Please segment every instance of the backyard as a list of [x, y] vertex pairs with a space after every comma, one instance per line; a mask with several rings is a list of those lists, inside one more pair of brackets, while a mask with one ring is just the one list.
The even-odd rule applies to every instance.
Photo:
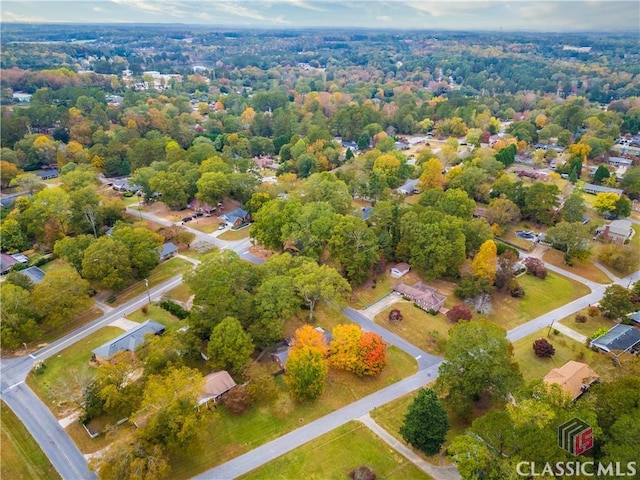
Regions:
[[366, 465], [374, 471], [378, 478], [394, 480], [430, 479], [428, 475], [416, 467], [408, 460], [385, 443], [366, 427], [358, 422], [352, 421], [298, 448], [239, 478], [244, 480], [305, 478], [310, 479], [345, 479], [350, 471], [361, 465]]

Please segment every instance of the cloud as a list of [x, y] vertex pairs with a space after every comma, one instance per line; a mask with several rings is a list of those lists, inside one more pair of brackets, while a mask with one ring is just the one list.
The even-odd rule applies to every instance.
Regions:
[[105, 10], [101, 7], [95, 6], [97, 7], [93, 7], [92, 10], [94, 12], [104, 12]]
[[393, 19], [390, 16], [386, 15], [376, 16], [376, 20], [385, 21], [390, 21]]
[[49, 20], [43, 17], [39, 17], [24, 15], [7, 11], [2, 11], [0, 14], [0, 23], [5, 22], [32, 22], [39, 23], [48, 21]]
[[145, 0], [110, 0], [111, 2], [120, 6], [142, 11], [149, 14], [156, 15], [179, 17], [185, 17], [187, 12], [176, 7], [180, 6], [180, 2], [167, 2], [160, 0], [147, 1]]
[[434, 17], [453, 15], [477, 15], [479, 11], [492, 7], [501, 2], [490, 2], [478, 0], [479, 1], [457, 1], [421, 2], [413, 1], [403, 2], [404, 6], [408, 7], [417, 11], [427, 13]]
[[[327, 10], [316, 5], [315, 5], [313, 1], [310, 3], [304, 0], [282, 0], [282, 3], [290, 4], [296, 7], [314, 11], [321, 12], [327, 12]], [[316, 3], [321, 3], [320, 1]]]
[[224, 3], [216, 3], [214, 8], [224, 13], [253, 20], [281, 24], [287, 24], [292, 22], [284, 20], [282, 16], [274, 17], [268, 17], [257, 11], [248, 8], [235, 2], [226, 2]]

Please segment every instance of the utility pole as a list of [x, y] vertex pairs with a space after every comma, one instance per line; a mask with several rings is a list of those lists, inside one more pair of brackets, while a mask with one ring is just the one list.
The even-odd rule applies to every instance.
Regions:
[[550, 325], [549, 324], [549, 329], [547, 334], [547, 338], [550, 338], [551, 331], [554, 323], [555, 321], [555, 319], [552, 319], [552, 321]]
[[148, 279], [144, 279], [144, 280], [146, 287], [148, 299], [148, 303], [151, 304], [151, 301], [149, 289], [149, 284]]

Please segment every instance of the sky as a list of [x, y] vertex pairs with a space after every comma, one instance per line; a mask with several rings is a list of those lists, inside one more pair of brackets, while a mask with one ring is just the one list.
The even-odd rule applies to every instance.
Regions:
[[0, 0], [0, 22], [59, 23], [166, 23], [199, 24], [215, 26], [270, 28], [343, 27], [409, 29], [537, 31], [565, 32], [570, 31], [640, 31], [640, 1], [580, 0], [535, 1], [521, 0], [468, 0], [464, 1], [450, 0], [431, 1], [411, 0], [68, 0], [64, 1], [54, 0]]

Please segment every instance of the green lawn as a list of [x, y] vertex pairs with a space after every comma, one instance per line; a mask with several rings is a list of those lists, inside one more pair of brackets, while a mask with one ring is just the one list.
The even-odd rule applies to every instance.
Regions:
[[145, 314], [141, 308], [127, 315], [127, 319], [140, 323], [144, 322], [148, 319], [151, 319], [160, 323], [166, 327], [169, 331], [178, 329], [186, 324], [186, 323], [180, 320], [164, 309], [154, 304], [146, 306], [147, 311]]
[[377, 478], [394, 480], [426, 479], [430, 477], [385, 443], [366, 427], [358, 422], [352, 421], [298, 448], [239, 478], [247, 480], [254, 479], [288, 479], [299, 478], [326, 480], [332, 479], [339, 480], [346, 479], [349, 472], [361, 465], [366, 465], [376, 473]]
[[188, 285], [183, 283], [179, 286], [165, 293], [164, 296], [175, 300], [180, 301], [186, 302], [190, 297], [192, 293]]
[[415, 360], [395, 347], [389, 347], [388, 365], [377, 378], [359, 378], [351, 373], [330, 370], [324, 394], [317, 402], [299, 404], [286, 402], [278, 408], [258, 405], [239, 415], [232, 414], [221, 408], [203, 417], [204, 432], [199, 444], [213, 447], [186, 451], [173, 454], [170, 461], [172, 467], [171, 476], [175, 479], [187, 479], [198, 473], [225, 462], [303, 425], [317, 419], [378, 390], [394, 383], [416, 371]]
[[[148, 277], [149, 284], [149, 288], [156, 286], [173, 277], [181, 274], [193, 267], [193, 264], [181, 258], [174, 257], [162, 263], [154, 269]], [[146, 286], [144, 281], [138, 281], [123, 291], [118, 293], [116, 297], [116, 301], [111, 304], [113, 306], [118, 306], [146, 292]]]
[[58, 384], [66, 379], [72, 379], [76, 377], [78, 372], [87, 366], [92, 354], [92, 350], [123, 333], [122, 329], [115, 327], [105, 327], [65, 349], [55, 356], [45, 360], [46, 369], [40, 374], [31, 372], [27, 378], [27, 383], [40, 398], [51, 410], [58, 417], [64, 416], [64, 411], [70, 407], [63, 399], [53, 393], [50, 387]]
[[9, 480], [56, 479], [61, 478], [44, 453], [25, 427], [4, 402], [0, 402], [1, 439], [0, 444], [0, 478]]
[[363, 309], [391, 292], [392, 285], [398, 282], [403, 282], [412, 286], [421, 279], [415, 272], [411, 271], [400, 279], [390, 278], [390, 267], [384, 274], [377, 276], [375, 284], [368, 282], [364, 285], [353, 290], [350, 301], [350, 305], [357, 309]]
[[567, 270], [567, 271], [597, 283], [606, 284], [611, 283], [611, 280], [608, 275], [601, 270], [590, 261], [582, 261], [574, 260], [572, 266], [566, 265], [564, 261], [564, 252], [551, 248], [543, 254], [543, 260], [557, 267]]
[[543, 314], [588, 294], [590, 290], [585, 285], [550, 271], [547, 278], [542, 280], [530, 275], [523, 275], [518, 277], [518, 281], [525, 291], [525, 296], [521, 299], [512, 298], [509, 294], [499, 293], [494, 295], [493, 304], [493, 313], [486, 315], [479, 315], [473, 318], [485, 318], [498, 324], [509, 330]]
[[245, 239], [249, 237], [249, 231], [250, 233], [249, 225], [238, 230], [234, 230], [228, 229], [219, 235], [217, 238], [221, 240], [228, 241], [234, 241], [241, 240]]
[[[605, 355], [592, 351], [586, 346], [561, 334], [555, 335], [552, 331], [551, 336], [547, 339], [548, 327], [523, 338], [514, 343], [514, 360], [518, 363], [525, 382], [542, 379], [552, 368], [558, 368], [571, 360], [581, 361], [588, 364], [597, 372], [601, 374], [600, 367], [606, 367], [612, 363]], [[540, 358], [535, 355], [532, 346], [534, 341], [541, 338], [545, 338], [555, 347], [555, 355], [550, 358]]]
[[[566, 326], [586, 336], [590, 336], [602, 327], [610, 328], [614, 326], [615, 322], [600, 315], [593, 317], [588, 317], [588, 308], [581, 310], [581, 311], [564, 318], [559, 322]], [[575, 317], [578, 313], [587, 316], [587, 322], [583, 323], [579, 323], [575, 322]]]
[[209, 223], [211, 222], [205, 223], [192, 222], [188, 223], [190, 227], [195, 229], [204, 233], [210, 234], [214, 232], [218, 229], [219, 224], [217, 223]]
[[635, 232], [634, 236], [633, 237], [630, 242], [631, 244], [636, 246], [637, 249], [640, 249], [640, 226], [636, 224], [633, 224], [632, 227]]
[[[437, 341], [441, 338], [443, 343], [448, 337], [448, 330], [455, 325], [447, 319], [445, 315], [440, 314], [432, 315], [416, 307], [410, 301], [402, 300], [386, 309], [375, 317], [375, 322], [427, 352], [438, 355], [442, 353], [441, 349], [442, 343]], [[388, 319], [389, 312], [393, 309], [399, 309], [404, 318], [397, 324], [390, 323]]]

